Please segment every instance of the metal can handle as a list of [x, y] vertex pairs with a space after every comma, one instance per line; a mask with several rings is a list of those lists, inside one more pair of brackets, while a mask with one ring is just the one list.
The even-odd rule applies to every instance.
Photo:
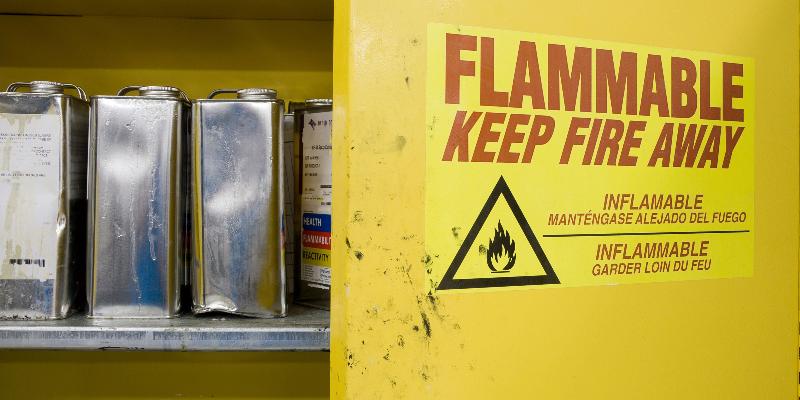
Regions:
[[[117, 96], [124, 96], [131, 92], [136, 91], [140, 93], [142, 88], [148, 88], [153, 86], [133, 85], [135, 86], [128, 86], [124, 87], [118, 91]], [[189, 102], [188, 96], [182, 89], [174, 88], [170, 87], [169, 89], [173, 89], [177, 91], [180, 98], [185, 101]]]
[[238, 94], [239, 89], [215, 89], [209, 94], [207, 98], [211, 99], [215, 97], [220, 94]]
[[76, 85], [72, 84], [64, 84], [65, 89], [66, 88], [70, 88], [74, 90], [78, 93], [78, 97], [82, 100], [87, 101], [88, 99], [86, 94], [84, 90]]
[[132, 91], [137, 91], [143, 86], [128, 86], [124, 87], [118, 91], [117, 96], [123, 96]]
[[[78, 95], [78, 98], [84, 101], [88, 100], [87, 96], [84, 90], [80, 87], [76, 85], [67, 83], [58, 83], [59, 86], [68, 89], [72, 89], [76, 91]], [[35, 82], [15, 82], [10, 84], [6, 90], [6, 92], [17, 92], [17, 89], [24, 87], [31, 88]]]

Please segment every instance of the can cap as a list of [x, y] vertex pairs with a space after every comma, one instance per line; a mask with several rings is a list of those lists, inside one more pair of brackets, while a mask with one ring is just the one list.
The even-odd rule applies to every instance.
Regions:
[[32, 81], [30, 82], [16, 82], [9, 85], [6, 91], [9, 92], [17, 92], [17, 89], [24, 87], [29, 88], [29, 93], [36, 94], [53, 94], [60, 95], [64, 94], [65, 89], [73, 89], [77, 92], [80, 99], [85, 101], [87, 98], [85, 93], [82, 88], [72, 84], [63, 83], [51, 81]]
[[237, 91], [237, 97], [240, 99], [273, 99], [277, 98], [277, 91], [273, 89], [261, 88], [245, 88]]
[[305, 100], [305, 105], [308, 106], [328, 106], [332, 105], [333, 101], [334, 100], [330, 99], [317, 98], [315, 99], [309, 99]]
[[179, 88], [168, 86], [162, 86], [151, 85], [147, 86], [128, 86], [122, 89], [118, 92], [118, 96], [123, 96], [132, 91], [138, 91], [139, 96], [146, 97], [168, 98], [173, 99], [182, 99], [188, 101], [187, 95]]
[[209, 94], [208, 99], [211, 99], [221, 94], [237, 94], [237, 99], [258, 100], [277, 100], [277, 90], [266, 88], [245, 88], [243, 89], [216, 89]]
[[139, 88], [139, 92], [141, 96], [150, 97], [165, 97], [180, 98], [181, 90], [177, 88], [168, 86], [145, 86]]
[[48, 81], [31, 81], [30, 84], [30, 93], [55, 94], [64, 94], [64, 84], [58, 82]]

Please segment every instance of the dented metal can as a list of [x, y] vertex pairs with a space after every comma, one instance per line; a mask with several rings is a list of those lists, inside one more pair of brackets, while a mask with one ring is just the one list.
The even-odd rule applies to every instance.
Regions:
[[[287, 313], [284, 240], [283, 121], [284, 105], [274, 90], [255, 88], [242, 90], [224, 89], [216, 90], [207, 98], [193, 102], [193, 225], [194, 229], [192, 274], [193, 308], [194, 313], [220, 312], [257, 317], [282, 317]], [[236, 98], [214, 98], [223, 93], [236, 94]]]
[[[183, 159], [188, 156], [190, 104], [184, 93], [177, 88], [161, 86], [132, 86], [121, 89], [117, 96], [92, 96], [91, 103], [89, 158], [89, 251], [87, 289], [90, 318], [167, 318], [176, 316], [180, 309], [180, 287], [183, 281], [186, 250], [184, 237], [188, 231], [185, 209], [188, 205], [189, 181]], [[138, 92], [138, 96], [127, 96], [132, 92]]]
[[[86, 156], [89, 108], [84, 91], [75, 85], [43, 81], [25, 83], [13, 83], [0, 96], [0, 319], [55, 319], [67, 317], [74, 308], [83, 273], [85, 252], [86, 177]], [[77, 91], [77, 98], [65, 93], [65, 89]], [[28, 87], [28, 92], [17, 91]]]
[[330, 309], [331, 263], [331, 227], [332, 179], [332, 99], [309, 99], [302, 107], [298, 107], [295, 112], [295, 130], [299, 129], [302, 144], [301, 157], [302, 161], [301, 228], [301, 256], [296, 275], [295, 302], [302, 304], [325, 309]]

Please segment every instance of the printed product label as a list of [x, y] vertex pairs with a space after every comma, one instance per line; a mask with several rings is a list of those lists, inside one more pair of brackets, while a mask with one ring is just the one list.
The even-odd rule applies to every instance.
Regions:
[[302, 137], [303, 147], [303, 186], [302, 196], [304, 212], [329, 211], [331, 205], [332, 175], [331, 171], [332, 163], [332, 147], [331, 142], [332, 112], [310, 112], [305, 115]]
[[323, 289], [329, 290], [330, 286], [330, 267], [322, 267], [313, 265], [303, 264], [301, 272], [302, 272], [301, 279], [312, 284], [311, 286]]
[[321, 289], [329, 289], [330, 285], [331, 216], [332, 172], [332, 147], [331, 142], [332, 112], [310, 112], [305, 115], [302, 134], [303, 150], [302, 206], [303, 212], [302, 231], [301, 280]]
[[58, 115], [0, 114], [0, 279], [33, 279], [46, 280], [55, 278], [56, 264], [56, 235], [58, 227], [59, 179], [61, 135], [61, 119]]
[[323, 289], [328, 289], [330, 285], [330, 269], [331, 263], [330, 259], [331, 241], [331, 215], [327, 213], [303, 213], [302, 248], [302, 257], [301, 280], [313, 283], [324, 285]]
[[550, 288], [744, 277], [752, 276], [754, 258], [754, 146], [756, 139], [755, 62], [745, 57], [464, 26], [430, 24], [428, 30], [426, 124], [426, 249], [431, 290], [444, 292]]

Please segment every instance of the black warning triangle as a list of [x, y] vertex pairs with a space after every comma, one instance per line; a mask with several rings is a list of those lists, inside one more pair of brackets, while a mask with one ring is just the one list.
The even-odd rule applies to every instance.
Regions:
[[[521, 286], [555, 284], [561, 283], [558, 278], [505, 180], [501, 175], [469, 232], [438, 286], [436, 290]], [[529, 244], [534, 251], [545, 273], [544, 275], [528, 276], [482, 278], [456, 279], [455, 276], [474, 241], [501, 195], [504, 197], [519, 225], [522, 229]]]

